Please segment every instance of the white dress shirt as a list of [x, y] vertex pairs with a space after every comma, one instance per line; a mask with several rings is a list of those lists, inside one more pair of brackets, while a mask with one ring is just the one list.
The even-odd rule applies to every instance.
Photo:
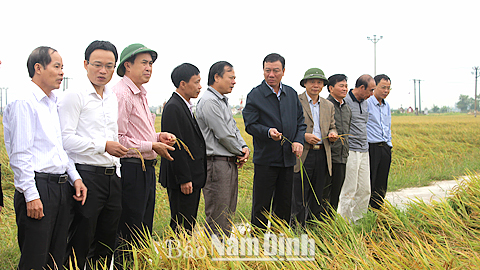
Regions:
[[29, 88], [30, 91], [20, 99], [13, 101], [7, 105], [3, 116], [5, 146], [10, 159], [10, 165], [14, 173], [14, 182], [16, 190], [24, 194], [26, 202], [40, 198], [35, 181], [35, 172], [58, 174], [68, 173], [70, 184], [81, 177], [75, 169], [73, 161], [68, 158], [67, 154], [63, 148], [61, 133], [57, 110], [56, 95], [52, 92], [48, 97], [33, 81]]
[[60, 99], [58, 106], [63, 144], [66, 151], [69, 156], [75, 163], [106, 167], [111, 166], [117, 166], [117, 173], [120, 177], [120, 165], [119, 158], [110, 155], [105, 149], [107, 141], [114, 141], [118, 142], [118, 127], [117, 123], [118, 115], [118, 105], [116, 96], [110, 88], [105, 87], [103, 94], [103, 98], [98, 94], [89, 80], [87, 80], [81, 89], [66, 92], [64, 96]]

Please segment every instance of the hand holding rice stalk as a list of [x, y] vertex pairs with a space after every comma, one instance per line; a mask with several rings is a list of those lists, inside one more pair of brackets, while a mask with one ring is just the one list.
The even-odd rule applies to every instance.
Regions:
[[[342, 145], [345, 145], [346, 141], [347, 140], [343, 137], [346, 136], [351, 136], [355, 137], [351, 134], [343, 134], [341, 135], [337, 135], [337, 136], [341, 141]], [[328, 136], [323, 138], [322, 139], [322, 140], [330, 138]]]
[[[300, 164], [300, 173], [302, 185], [302, 192], [304, 189], [304, 175], [305, 175], [307, 179], [310, 186], [311, 190], [314, 190], [313, 186], [309, 178], [306, 170], [304, 166], [300, 156], [297, 156], [298, 159]], [[282, 147], [285, 142], [289, 142], [292, 146], [293, 144], [293, 142], [289, 140], [289, 139], [282, 135], [281, 143]], [[306, 205], [305, 202], [305, 195], [303, 191], [302, 194], [302, 201], [304, 206]], [[316, 202], [320, 205], [319, 199], [318, 198], [315, 193], [316, 192], [313, 192]]]
[[[300, 173], [302, 184], [302, 190], [304, 190], [304, 175], [305, 175], [307, 179], [310, 186], [311, 190], [314, 190], [311, 182], [309, 178], [300, 156], [297, 156], [298, 159], [300, 164]], [[337, 135], [339, 139], [340, 138], [342, 145], [344, 145], [346, 141], [344, 137], [345, 136], [353, 136], [350, 134], [343, 134], [341, 135]], [[285, 142], [288, 142], [293, 145], [293, 142], [289, 140], [289, 139], [282, 135], [281, 143], [282, 147]], [[315, 192], [313, 192], [316, 201], [320, 206], [320, 203], [317, 196]], [[305, 205], [305, 197], [304, 199], [305, 193], [304, 195], [302, 191], [302, 195], [303, 205]], [[329, 138], [328, 136], [324, 138], [321, 139], [323, 140]]]

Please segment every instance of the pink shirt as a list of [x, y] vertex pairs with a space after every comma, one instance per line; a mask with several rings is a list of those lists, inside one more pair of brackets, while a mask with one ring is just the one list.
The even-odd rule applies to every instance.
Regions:
[[[150, 112], [146, 96], [146, 91], [143, 86], [139, 89], [129, 77], [125, 76], [112, 88], [116, 94], [118, 102], [118, 134], [119, 142], [124, 146], [128, 148], [135, 148], [140, 151], [144, 159], [149, 160], [157, 158], [157, 153], [152, 150], [152, 142], [159, 142], [159, 133], [156, 133], [154, 125], [156, 115]], [[134, 150], [130, 150], [125, 157], [134, 157], [139, 158], [138, 154]]]

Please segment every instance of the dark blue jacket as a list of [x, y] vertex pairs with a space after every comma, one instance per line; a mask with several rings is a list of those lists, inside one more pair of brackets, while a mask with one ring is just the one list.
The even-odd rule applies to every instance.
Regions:
[[280, 132], [288, 139], [293, 142], [298, 142], [304, 145], [304, 138], [306, 127], [304, 120], [303, 110], [296, 91], [292, 88], [284, 84], [280, 96], [280, 101], [274, 92], [269, 88], [264, 80], [260, 85], [252, 89], [247, 98], [245, 107], [242, 112], [245, 124], [246, 132], [253, 136], [254, 151], [253, 160], [254, 164], [279, 167], [290, 167], [296, 165], [296, 158], [292, 151], [291, 143], [286, 142], [281, 147], [281, 141], [275, 141], [268, 136], [268, 129], [275, 128]]

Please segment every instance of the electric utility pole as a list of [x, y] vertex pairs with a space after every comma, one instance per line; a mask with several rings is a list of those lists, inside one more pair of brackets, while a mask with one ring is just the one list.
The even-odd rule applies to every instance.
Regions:
[[382, 36], [381, 36], [377, 39], [376, 35], [373, 35], [373, 39], [369, 37], [367, 37], [367, 39], [373, 42], [374, 46], [374, 78], [376, 75], [376, 45], [378, 42], [379, 41], [384, 37]]
[[480, 74], [478, 74], [479, 67], [477, 66], [478, 67], [474, 67], [472, 68], [476, 71], [475, 72], [474, 74], [473, 72], [471, 73], [475, 75], [475, 94], [474, 98], [475, 102], [474, 109], [474, 117], [478, 116], [477, 115], [477, 79], [480, 75]]
[[416, 80], [418, 81], [419, 89], [419, 113], [423, 112], [421, 110], [421, 95], [420, 86], [420, 82], [423, 80]]
[[413, 79], [414, 83], [414, 106], [415, 114], [418, 115], [418, 113], [416, 103], [416, 83], [417, 79]]
[[68, 90], [68, 81], [69, 79], [73, 79], [74, 78], [67, 77], [63, 77], [64, 81], [63, 79], [63, 90], [64, 92], [67, 88]]

